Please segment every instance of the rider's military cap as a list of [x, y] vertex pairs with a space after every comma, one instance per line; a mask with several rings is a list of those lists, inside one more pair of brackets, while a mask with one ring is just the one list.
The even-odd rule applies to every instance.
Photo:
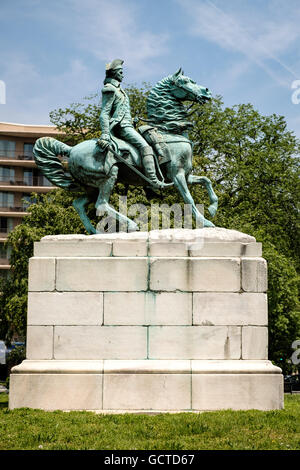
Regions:
[[122, 59], [116, 59], [114, 60], [110, 63], [106, 64], [106, 71], [115, 69], [121, 67], [124, 62]]

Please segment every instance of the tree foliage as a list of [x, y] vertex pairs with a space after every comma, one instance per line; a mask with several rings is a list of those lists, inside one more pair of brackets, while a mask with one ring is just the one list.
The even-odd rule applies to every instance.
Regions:
[[202, 172], [211, 178], [220, 200], [220, 209], [217, 215], [216, 224], [224, 227], [245, 230], [251, 233], [253, 229], [263, 237], [271, 242], [285, 255], [296, 257], [299, 263], [299, 238], [295, 234], [299, 233], [298, 216], [298, 205], [300, 191], [299, 180], [299, 162], [300, 144], [292, 132], [288, 131], [284, 117], [275, 115], [263, 116], [249, 103], [223, 109], [221, 99], [217, 98], [201, 109], [201, 113], [196, 117], [193, 133], [198, 142], [195, 147], [195, 172]]
[[[288, 130], [284, 117], [276, 115], [262, 116], [250, 103], [224, 108], [221, 98], [217, 97], [204, 106], [194, 105], [191, 118], [194, 124], [190, 137], [194, 144], [194, 174], [209, 176], [219, 199], [219, 208], [214, 223], [218, 226], [239, 230], [250, 234], [263, 244], [263, 256], [268, 260], [269, 286], [269, 357], [286, 370], [290, 367], [288, 360], [292, 352], [290, 348], [293, 341], [300, 337], [300, 325], [298, 304], [299, 230], [297, 203], [299, 199], [299, 163], [300, 143], [292, 132]], [[10, 337], [16, 332], [25, 334], [27, 291], [27, 274], [28, 258], [33, 254], [33, 242], [48, 234], [85, 233], [78, 216], [71, 206], [74, 195], [63, 190], [55, 190], [50, 193], [37, 197], [37, 202], [30, 207], [31, 214], [9, 235], [8, 242], [12, 249], [11, 263], [12, 267], [11, 276], [2, 286], [0, 329], [0, 335]], [[74, 144], [86, 139], [100, 136], [99, 114], [100, 106], [96, 95], [63, 109], [54, 110], [50, 115], [52, 122], [65, 134], [64, 141]], [[139, 124], [146, 116], [146, 97], [150, 86], [146, 84], [141, 88], [131, 86], [126, 89], [131, 101], [132, 115]], [[128, 190], [121, 184], [117, 184], [110, 203], [117, 205], [117, 195], [127, 195], [129, 205], [138, 202], [149, 205], [149, 199], [142, 190], [132, 187]], [[195, 201], [208, 207], [207, 195], [201, 186], [192, 186], [191, 191]], [[164, 195], [164, 202], [171, 205], [176, 202], [182, 202], [178, 193], [170, 188]], [[92, 206], [89, 213], [90, 218], [96, 222]]]

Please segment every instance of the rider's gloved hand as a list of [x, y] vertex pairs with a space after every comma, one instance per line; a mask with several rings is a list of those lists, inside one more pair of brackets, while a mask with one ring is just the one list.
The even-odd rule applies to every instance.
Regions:
[[97, 143], [101, 148], [102, 149], [104, 150], [108, 148], [110, 144], [110, 140], [109, 136], [103, 135], [99, 138], [101, 139], [98, 139]]

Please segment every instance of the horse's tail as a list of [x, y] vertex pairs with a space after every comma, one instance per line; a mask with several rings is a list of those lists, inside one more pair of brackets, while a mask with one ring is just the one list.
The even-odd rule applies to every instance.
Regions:
[[61, 161], [58, 157], [58, 155], [68, 157], [72, 148], [66, 144], [59, 141], [51, 137], [42, 137], [37, 140], [34, 146], [33, 151], [34, 158], [37, 165], [47, 179], [56, 186], [70, 190], [79, 189], [79, 187], [71, 176], [65, 173], [65, 170]]

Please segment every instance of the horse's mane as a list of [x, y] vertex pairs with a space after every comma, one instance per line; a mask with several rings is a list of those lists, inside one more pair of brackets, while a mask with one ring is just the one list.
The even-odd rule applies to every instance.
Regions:
[[180, 123], [186, 123], [187, 117], [187, 113], [182, 103], [172, 95], [172, 89], [174, 89], [174, 80], [172, 74], [157, 83], [150, 91], [147, 100], [147, 108], [148, 120], [151, 124], [162, 125], [159, 127], [170, 127], [171, 123], [177, 123], [180, 127]]

